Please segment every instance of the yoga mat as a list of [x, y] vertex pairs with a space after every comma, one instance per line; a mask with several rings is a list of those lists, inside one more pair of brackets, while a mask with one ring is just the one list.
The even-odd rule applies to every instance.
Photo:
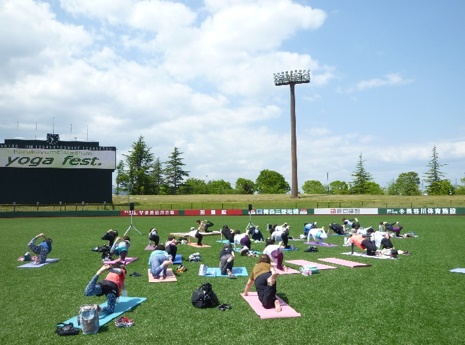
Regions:
[[241, 292], [241, 295], [245, 300], [261, 319], [282, 318], [298, 317], [302, 316], [280, 298], [276, 296], [280, 303], [282, 310], [278, 313], [274, 308], [270, 309], [265, 309], [262, 305], [258, 298], [257, 292], [249, 292], [248, 296], [244, 296]]
[[292, 264], [302, 266], [306, 266], [308, 265], [317, 267], [320, 270], [336, 269], [338, 267], [323, 264], [309, 261], [305, 260], [288, 260], [285, 262]]
[[275, 264], [273, 263], [272, 262], [272, 266], [274, 266], [276, 270], [276, 271], [279, 275], [290, 274], [300, 274], [301, 272], [292, 268], [288, 267], [286, 267], [286, 270], [283, 270], [277, 269]]
[[[258, 251], [252, 250], [249, 251], [252, 252], [254, 254], [259, 255], [263, 253]], [[234, 248], [234, 251], [239, 253], [241, 252], [241, 248]]]
[[25, 264], [18, 266], [18, 268], [37, 268], [45, 266], [45, 265], [59, 261], [59, 259], [57, 258], [48, 258], [50, 259], [46, 259], [46, 262], [41, 264], [34, 264], [34, 262], [29, 262]]
[[[125, 312], [133, 308], [143, 302], [148, 298], [145, 297], [119, 297], [119, 301], [115, 307], [114, 313], [110, 314], [104, 314], [100, 315], [99, 323], [100, 327], [104, 325]], [[77, 316], [75, 316], [62, 323], [68, 323], [72, 322], [75, 328], [82, 328], [78, 324]], [[101, 308], [105, 307], [107, 304], [106, 302], [99, 305]]]
[[322, 242], [324, 243], [312, 242], [312, 241], [310, 242], [304, 242], [304, 244], [317, 246], [328, 247], [335, 247], [339, 245], [336, 244], [330, 244], [326, 243]]
[[290, 248], [282, 248], [283, 251], [292, 251], [297, 250], [300, 248], [292, 247], [294, 248], [288, 247]]
[[354, 252], [353, 254], [350, 252], [343, 252], [345, 253], [340, 253], [344, 255], [354, 256], [370, 258], [379, 259], [395, 259], [388, 256], [382, 255], [384, 256], [370, 256], [364, 253]]
[[183, 259], [182, 254], [176, 254], [175, 259], [173, 262], [173, 264], [182, 264]]
[[450, 270], [450, 272], [457, 273], [465, 273], [465, 268], [457, 268]]
[[[135, 257], [126, 257], [124, 261], [126, 266], [127, 265], [135, 261], [139, 258]], [[117, 260], [105, 261], [104, 260], [104, 264], [113, 264], [120, 261], [119, 259], [115, 259]]]
[[[215, 277], [215, 271], [216, 273], [216, 277], [228, 277], [228, 275], [221, 275], [221, 272], [219, 267], [208, 267], [206, 276], [209, 277]], [[236, 276], [236, 277], [243, 276], [247, 277], [248, 275], [246, 267], [233, 267], [232, 272], [232, 274]]]
[[225, 244], [229, 243], [229, 240], [225, 239], [223, 240], [217, 240], [216, 242]]
[[197, 243], [188, 243], [188, 245], [196, 248], [209, 248], [212, 246], [204, 244], [199, 246]]
[[371, 266], [371, 265], [363, 263], [354, 262], [352, 261], [335, 258], [319, 258], [318, 260], [331, 263], [337, 264], [348, 267], [352, 268], [359, 267], [364, 267]]
[[176, 276], [174, 274], [172, 269], [170, 268], [168, 269], [167, 270], [167, 275], [165, 279], [154, 279], [151, 273], [150, 274], [150, 269], [148, 269], [148, 279], [150, 283], [155, 283], [172, 282], [176, 282], [177, 280]]
[[155, 246], [153, 245], [147, 245], [145, 248], [145, 250], [152, 250], [152, 252], [155, 248]]

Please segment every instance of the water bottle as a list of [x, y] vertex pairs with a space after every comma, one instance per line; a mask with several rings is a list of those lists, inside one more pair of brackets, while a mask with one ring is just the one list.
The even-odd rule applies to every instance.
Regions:
[[215, 269], [213, 274], [214, 278], [216, 278], [217, 272]]

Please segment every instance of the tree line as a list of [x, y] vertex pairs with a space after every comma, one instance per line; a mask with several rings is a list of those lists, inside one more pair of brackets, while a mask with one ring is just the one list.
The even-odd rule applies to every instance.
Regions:
[[[117, 165], [116, 188], [116, 194], [127, 193], [133, 195], [171, 195], [204, 194], [288, 194], [290, 190], [289, 184], [279, 172], [266, 169], [261, 171], [255, 181], [239, 177], [233, 187], [230, 182], [222, 180], [211, 180], [207, 181], [197, 178], [190, 177], [183, 161], [183, 153], [176, 146], [172, 151], [167, 160], [162, 162], [158, 156], [156, 159], [141, 135], [138, 140], [132, 144], [132, 148]], [[386, 195], [398, 195], [413, 196], [425, 194], [430, 195], [451, 195], [456, 194], [465, 195], [465, 178], [461, 178], [462, 185], [453, 186], [450, 180], [444, 178], [445, 174], [440, 169], [444, 165], [440, 163], [435, 145], [423, 180], [426, 184], [425, 189], [420, 188], [421, 179], [417, 173], [412, 171], [403, 173], [383, 188], [374, 181], [370, 173], [365, 169], [363, 157], [361, 153], [352, 174], [353, 180], [349, 182], [341, 181], [334, 181], [326, 185], [316, 180], [306, 180], [301, 188], [305, 194], [323, 194], [346, 195], [353, 194]]]

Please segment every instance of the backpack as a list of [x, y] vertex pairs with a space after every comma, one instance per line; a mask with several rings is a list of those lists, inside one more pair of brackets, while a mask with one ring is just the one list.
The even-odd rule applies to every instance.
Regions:
[[192, 262], [198, 262], [202, 261], [200, 253], [194, 253], [189, 256], [189, 261]]
[[309, 246], [307, 250], [304, 251], [306, 252], [317, 252], [319, 251], [317, 247], [313, 245], [311, 246]]
[[60, 324], [57, 324], [56, 334], [57, 332], [60, 336], [75, 335], [79, 334], [80, 330], [78, 328], [74, 327], [74, 324], [72, 323], [63, 324], [65, 323], [59, 323]]
[[191, 300], [194, 307], [199, 308], [204, 308], [215, 307], [220, 304], [218, 299], [216, 295], [212, 289], [212, 285], [209, 283], [203, 283], [199, 288], [195, 290], [192, 294]]
[[85, 304], [80, 307], [78, 314], [77, 321], [78, 319], [78, 325], [81, 325], [83, 334], [93, 334], [99, 332], [99, 317], [100, 307], [96, 304]]

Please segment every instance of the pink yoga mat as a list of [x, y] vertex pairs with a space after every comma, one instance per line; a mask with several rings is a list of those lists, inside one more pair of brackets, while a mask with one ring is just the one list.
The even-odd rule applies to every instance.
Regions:
[[209, 248], [212, 246], [204, 244], [199, 246], [199, 245], [196, 244], [198, 243], [188, 243], [188, 245], [196, 248]]
[[[126, 257], [124, 261], [126, 266], [127, 265], [135, 261], [139, 258], [135, 257]], [[107, 264], [113, 264], [121, 260], [116, 259], [118, 260], [106, 261], [103, 263]]]
[[145, 248], [145, 250], [152, 250], [152, 252], [155, 248], [155, 246], [153, 245], [147, 245]]
[[338, 264], [344, 266], [353, 268], [358, 267], [364, 267], [371, 266], [371, 265], [363, 263], [354, 262], [352, 261], [335, 258], [319, 258], [318, 260], [331, 263]]
[[154, 279], [151, 273], [150, 274], [150, 269], [148, 269], [148, 278], [150, 283], [155, 283], [172, 282], [176, 282], [177, 280], [177, 279], [173, 272], [171, 268], [170, 267], [167, 271], [167, 275], [165, 279]]
[[290, 263], [295, 265], [304, 266], [310, 265], [311, 266], [315, 266], [320, 270], [336, 269], [337, 267], [327, 265], [319, 263], [317, 263], [305, 260], [288, 260], [287, 263]]
[[277, 269], [275, 264], [272, 263], [272, 265], [276, 268], [276, 272], [280, 275], [289, 274], [300, 274], [300, 272], [299, 271], [289, 267], [286, 267], [286, 270], [281, 270]]
[[282, 310], [278, 313], [274, 308], [270, 309], [265, 309], [262, 305], [258, 298], [257, 292], [249, 292], [247, 296], [241, 295], [261, 319], [280, 318], [300, 317], [302, 315], [297, 312], [280, 298], [276, 296], [280, 303]]

